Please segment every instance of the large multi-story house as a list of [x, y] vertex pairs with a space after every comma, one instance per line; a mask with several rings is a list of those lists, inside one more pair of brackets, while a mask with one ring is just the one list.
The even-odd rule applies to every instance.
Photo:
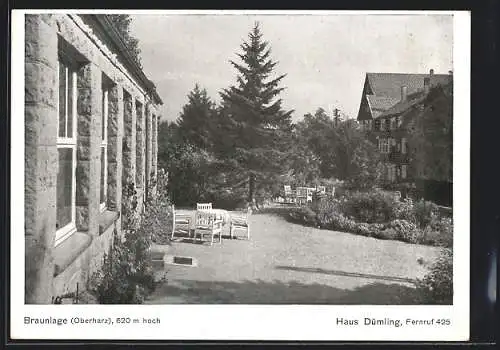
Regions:
[[362, 129], [366, 131], [369, 138], [378, 145], [384, 166], [384, 179], [386, 184], [412, 184], [419, 189], [421, 194], [426, 198], [434, 200], [442, 204], [451, 205], [451, 176], [445, 179], [436, 177], [432, 174], [424, 174], [423, 169], [430, 168], [422, 164], [415, 151], [410, 149], [409, 142], [410, 134], [415, 126], [415, 121], [423, 117], [424, 113], [449, 113], [441, 109], [435, 109], [427, 104], [443, 103], [443, 99], [429, 99], [430, 91], [440, 91], [448, 107], [453, 95], [448, 93], [453, 81], [451, 71], [447, 74], [434, 74], [432, 69], [428, 74], [371, 73], [366, 73], [366, 76], [357, 119]]
[[161, 100], [153, 84], [145, 75], [128, 50], [121, 36], [105, 15], [50, 14], [38, 15], [26, 14], [25, 19], [25, 97], [24, 106], [25, 128], [25, 303], [50, 303], [54, 297], [75, 291], [78, 283], [83, 287], [93, 271], [97, 269], [112, 240], [114, 231], [121, 232], [122, 187], [133, 183], [138, 194], [139, 210], [147, 198], [154, 190], [157, 167], [157, 133]]

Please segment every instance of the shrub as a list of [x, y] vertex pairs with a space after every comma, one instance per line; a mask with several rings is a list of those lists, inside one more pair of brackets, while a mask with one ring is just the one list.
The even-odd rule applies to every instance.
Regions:
[[374, 237], [379, 239], [390, 240], [394, 240], [398, 239], [398, 234], [394, 229], [390, 228], [386, 228], [382, 230], [380, 230], [375, 232]]
[[339, 200], [338, 200], [331, 197], [327, 198], [312, 203], [310, 207], [317, 215], [318, 220], [320, 223], [327, 221], [327, 217], [333, 213], [339, 213], [341, 208]]
[[452, 248], [453, 244], [453, 226], [452, 219], [447, 217], [441, 218], [433, 218], [429, 224], [424, 230], [425, 242], [427, 244], [449, 248]]
[[163, 169], [159, 169], [155, 182], [151, 184], [157, 187], [156, 193], [150, 195], [150, 199], [145, 204], [145, 208], [141, 222], [141, 231], [148, 231], [143, 234], [151, 236], [151, 241], [160, 244], [170, 244], [170, 235], [173, 223], [172, 222], [172, 204], [169, 197], [167, 189], [168, 177], [167, 173]]
[[115, 231], [114, 234], [113, 243], [108, 252], [104, 257], [102, 269], [94, 273], [91, 278], [89, 284], [89, 289], [96, 295], [97, 301], [101, 304], [139, 304], [143, 302], [146, 294], [152, 291], [154, 287], [153, 271], [146, 252], [141, 249], [141, 244], [129, 237], [122, 241]]
[[90, 289], [96, 294], [98, 302], [102, 304], [138, 304], [143, 302], [145, 298], [155, 287], [154, 274], [150, 252], [150, 248], [153, 241], [165, 243], [168, 239], [172, 224], [171, 207], [166, 187], [168, 179], [167, 174], [161, 170], [152, 179], [151, 187], [156, 186], [157, 191], [148, 193], [149, 200], [144, 205], [144, 211], [140, 214], [137, 209], [137, 194], [133, 183], [125, 184], [123, 189], [122, 218], [122, 229], [124, 233], [123, 238], [119, 237], [115, 229], [112, 244], [104, 258], [102, 269], [94, 273], [91, 277], [89, 285]]
[[417, 281], [417, 289], [422, 296], [423, 302], [433, 304], [453, 304], [453, 255], [451, 249], [443, 249], [443, 250], [437, 261], [432, 265], [428, 274], [424, 278]]
[[418, 243], [421, 235], [415, 224], [406, 220], [398, 219], [390, 222], [387, 228], [393, 229], [396, 233], [397, 239], [401, 240], [405, 242], [414, 243]]
[[376, 190], [377, 191], [365, 192], [357, 192], [348, 197], [343, 204], [343, 214], [347, 216], [352, 217], [359, 222], [376, 223], [381, 223], [390, 221], [393, 216], [394, 208], [398, 205], [398, 201], [394, 196], [394, 195], [384, 191]]
[[419, 227], [423, 229], [432, 222], [430, 221], [439, 214], [439, 210], [438, 206], [434, 203], [430, 201], [426, 201], [422, 199], [423, 200], [417, 201], [414, 205], [414, 213], [416, 222]]
[[409, 221], [413, 223], [416, 223], [416, 217], [415, 215], [413, 201], [409, 198], [405, 198], [404, 200], [397, 202], [393, 209], [392, 218], [395, 219], [401, 219]]
[[316, 217], [316, 213], [310, 209], [311, 208], [304, 206], [306, 207], [301, 207], [293, 210], [289, 213], [289, 217], [291, 221], [303, 224], [310, 226], [315, 226], [315, 228], [318, 224]]

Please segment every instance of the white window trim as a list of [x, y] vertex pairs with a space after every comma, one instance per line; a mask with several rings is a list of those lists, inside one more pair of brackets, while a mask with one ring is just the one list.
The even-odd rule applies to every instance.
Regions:
[[401, 140], [401, 152], [402, 154], [406, 154], [407, 152], [407, 142], [406, 138], [403, 137]]
[[405, 164], [404, 163], [401, 167], [401, 175], [402, 179], [406, 179], [407, 177], [407, 165]]
[[103, 94], [102, 98], [104, 99], [103, 104], [103, 109], [102, 113], [103, 113], [104, 130], [104, 134], [101, 140], [101, 147], [100, 145], [101, 154], [102, 156], [102, 150], [104, 147], [104, 169], [103, 173], [104, 179], [102, 182], [104, 187], [103, 192], [104, 190], [104, 201], [100, 203], [100, 211], [102, 212], [106, 210], [107, 206], [106, 204], [107, 200], [107, 183], [108, 171], [107, 167], [108, 163], [107, 155], [108, 141], [107, 135], [108, 113], [108, 99], [109, 89], [103, 86]]
[[[68, 89], [69, 91], [68, 83], [69, 71], [73, 75], [72, 84], [73, 84], [72, 95], [73, 102], [72, 105], [72, 115], [73, 119], [72, 124], [72, 138], [64, 137], [59, 137], [59, 119], [57, 123], [57, 149], [64, 148], [73, 148], [72, 163], [72, 185], [71, 204], [72, 208], [71, 215], [71, 221], [63, 227], [56, 230], [55, 241], [55, 246], [59, 245], [76, 231], [76, 155], [77, 119], [76, 121], [77, 107], [77, 72], [71, 69], [69, 64], [59, 61], [59, 64], [63, 64], [65, 66], [66, 82], [65, 90], [66, 98], [66, 106], [65, 108], [66, 128], [68, 124]], [[59, 103], [57, 103], [57, 116], [59, 117]], [[59, 81], [59, 76], [57, 76], [57, 81]], [[57, 71], [59, 75], [59, 68]], [[57, 95], [59, 99], [59, 93]]]

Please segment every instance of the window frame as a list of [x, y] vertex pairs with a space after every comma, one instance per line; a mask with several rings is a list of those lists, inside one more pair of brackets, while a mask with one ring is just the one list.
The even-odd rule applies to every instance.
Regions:
[[[72, 149], [72, 163], [71, 214], [71, 222], [60, 228], [56, 228], [55, 239], [55, 246], [57, 246], [76, 232], [76, 186], [77, 144], [77, 67], [66, 57], [60, 54], [58, 58], [58, 65], [63, 65], [65, 69], [65, 73], [66, 77], [65, 82], [65, 122], [66, 133], [65, 137], [59, 136], [59, 117], [60, 105], [59, 101], [60, 91], [60, 87], [58, 83], [57, 106], [57, 114], [58, 118], [56, 134], [57, 136], [57, 146], [58, 162], [57, 171], [59, 171], [59, 149], [66, 148]], [[67, 128], [69, 115], [68, 111], [69, 99], [69, 74], [72, 74], [72, 92], [71, 96], [72, 100], [71, 112], [72, 122], [72, 137], [67, 137]], [[57, 73], [57, 80], [59, 83], [60, 66], [58, 66]], [[57, 197], [56, 199], [56, 216], [57, 214]]]
[[402, 164], [401, 167], [401, 177], [402, 179], [406, 179], [407, 177], [407, 166], [406, 164]]
[[[100, 176], [105, 178], [100, 180], [100, 187], [102, 182], [102, 184], [104, 195], [101, 199], [101, 192], [99, 192], [99, 204], [100, 212], [106, 211], [107, 207], [107, 197], [108, 193], [107, 189], [108, 171], [108, 132], [109, 104], [109, 96], [110, 88], [103, 80], [102, 87], [102, 92], [101, 96], [102, 100], [102, 118], [101, 122], [104, 124], [101, 129], [102, 131], [100, 147], [100, 154], [101, 168], [104, 164], [104, 169], [101, 169], [101, 173]], [[104, 162], [101, 158], [104, 153]]]
[[402, 137], [401, 142], [401, 153], [403, 154], [407, 154], [408, 150], [407, 143], [407, 139], [404, 137]]

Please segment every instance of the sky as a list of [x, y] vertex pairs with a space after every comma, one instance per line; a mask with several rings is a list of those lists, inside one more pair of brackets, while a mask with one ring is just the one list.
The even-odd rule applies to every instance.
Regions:
[[248, 38], [248, 34], [256, 20], [260, 23], [264, 40], [269, 42], [271, 49], [271, 58], [279, 63], [275, 68], [276, 74], [287, 74], [281, 83], [286, 89], [280, 96], [286, 110], [295, 110], [292, 118], [296, 121], [320, 107], [328, 111], [338, 108], [349, 117], [357, 117], [364, 79], [366, 72], [428, 73], [431, 68], [437, 74], [444, 74], [453, 69], [452, 57], [453, 39], [453, 15], [374, 15], [319, 14], [307, 15], [260, 15], [212, 14], [208, 15], [180, 14], [137, 14], [133, 16], [131, 30], [133, 35], [139, 39], [144, 72], [155, 84], [164, 104], [162, 108], [162, 119], [172, 121], [178, 117], [187, 101], [187, 95], [197, 83], [207, 90], [209, 96], [216, 102], [220, 102], [219, 91], [236, 83], [236, 71], [228, 60], [240, 61], [236, 54], [241, 52], [240, 45]]

